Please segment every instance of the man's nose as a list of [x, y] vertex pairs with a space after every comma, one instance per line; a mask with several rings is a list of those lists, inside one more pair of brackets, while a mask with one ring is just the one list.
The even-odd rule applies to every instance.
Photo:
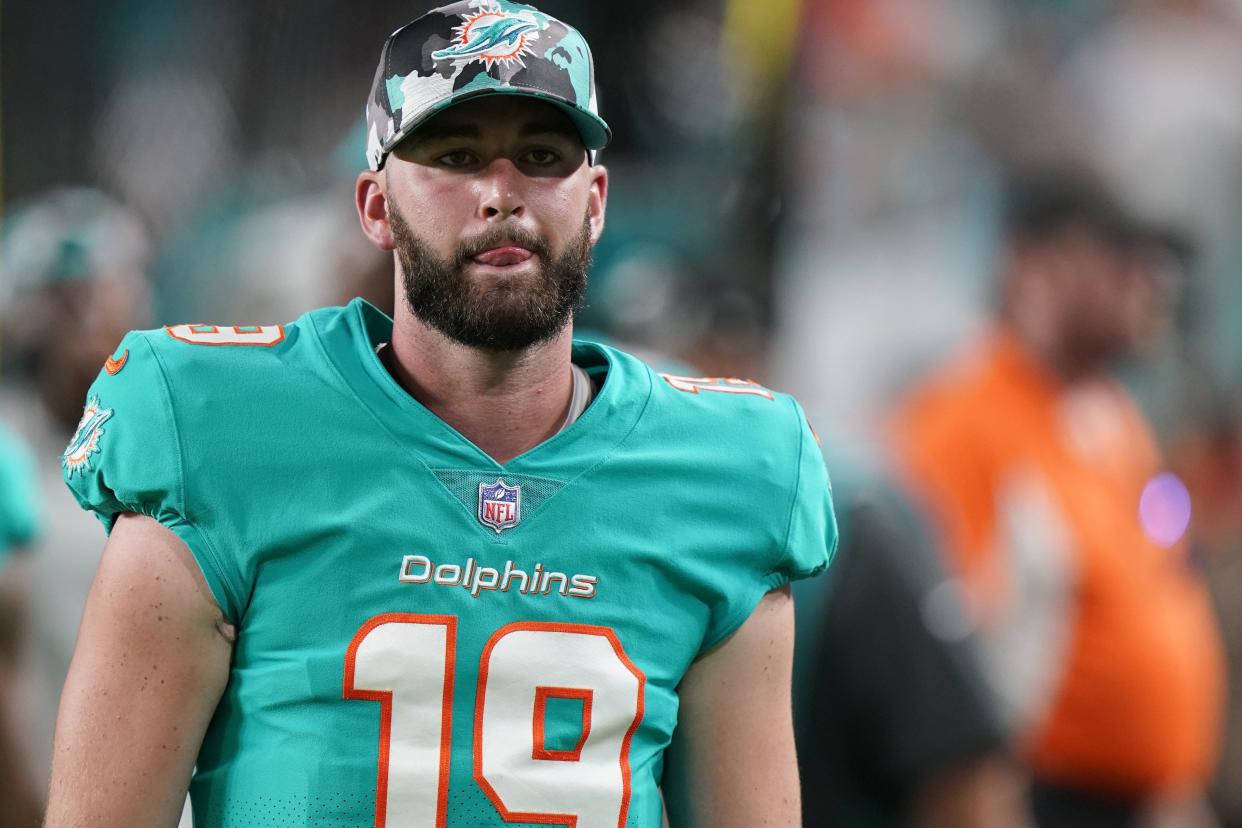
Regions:
[[522, 184], [524, 177], [512, 161], [506, 158], [497, 158], [482, 172], [482, 189], [480, 201], [480, 217], [486, 220], [503, 220], [511, 217], [520, 218], [524, 215], [525, 207]]

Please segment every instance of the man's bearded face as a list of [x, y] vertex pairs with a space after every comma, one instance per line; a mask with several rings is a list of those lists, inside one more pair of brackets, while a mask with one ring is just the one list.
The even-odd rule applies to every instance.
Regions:
[[[589, 215], [584, 218], [582, 227], [559, 256], [553, 257], [546, 239], [519, 226], [494, 228], [460, 243], [451, 257], [443, 258], [434, 253], [430, 245], [416, 236], [391, 202], [389, 215], [397, 256], [402, 267], [405, 298], [415, 317], [454, 341], [470, 347], [501, 351], [519, 350], [550, 340], [561, 332], [583, 301], [591, 252]], [[478, 255], [506, 244], [524, 248], [539, 258], [533, 273], [495, 276], [470, 272]]]

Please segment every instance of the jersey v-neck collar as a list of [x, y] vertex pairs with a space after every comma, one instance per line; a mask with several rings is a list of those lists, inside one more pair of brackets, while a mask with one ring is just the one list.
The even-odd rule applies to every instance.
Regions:
[[391, 375], [376, 352], [378, 344], [391, 340], [393, 320], [363, 299], [357, 299], [330, 315], [314, 315], [314, 328], [328, 357], [352, 393], [401, 444], [411, 447], [430, 468], [489, 469], [568, 480], [602, 461], [623, 442], [636, 425], [652, 393], [650, 374], [638, 361], [595, 343], [574, 341], [572, 362], [584, 368], [597, 384], [602, 374], [604, 380], [594, 399], [574, 424], [502, 465], [411, 396]]

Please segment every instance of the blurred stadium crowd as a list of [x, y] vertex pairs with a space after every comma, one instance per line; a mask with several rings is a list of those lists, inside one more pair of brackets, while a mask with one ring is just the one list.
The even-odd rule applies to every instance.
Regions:
[[[613, 4], [543, 0], [541, 8], [578, 26], [595, 48], [602, 109], [617, 137], [601, 158], [612, 173], [608, 220], [579, 327], [714, 376], [746, 376], [798, 395], [823, 436], [842, 524], [842, 548], [829, 574], [801, 588], [796, 700], [808, 826], [1242, 826], [1242, 233], [1242, 1], [1230, 0], [642, 0]], [[328, 0], [55, 0], [3, 4], [3, 218], [0, 235], [0, 711], [0, 826], [34, 825], [50, 759], [54, 706], [104, 535], [62, 485], [59, 457], [78, 420], [86, 388], [126, 329], [184, 322], [274, 323], [358, 295], [392, 309], [391, 265], [357, 233], [351, 191], [363, 159], [362, 106], [382, 37], [432, 4]]]

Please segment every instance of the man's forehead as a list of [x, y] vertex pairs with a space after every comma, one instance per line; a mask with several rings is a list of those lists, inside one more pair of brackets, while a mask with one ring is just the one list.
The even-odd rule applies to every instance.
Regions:
[[581, 141], [581, 136], [571, 120], [556, 106], [543, 100], [517, 95], [486, 95], [456, 104], [437, 114], [415, 130], [410, 137], [418, 143], [448, 137], [481, 137], [486, 133], [502, 132], [508, 134], [529, 135], [550, 133], [563, 135]]

